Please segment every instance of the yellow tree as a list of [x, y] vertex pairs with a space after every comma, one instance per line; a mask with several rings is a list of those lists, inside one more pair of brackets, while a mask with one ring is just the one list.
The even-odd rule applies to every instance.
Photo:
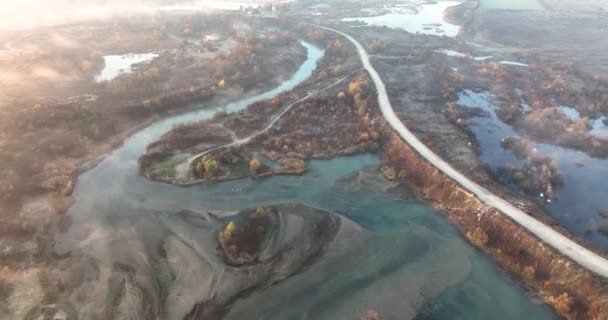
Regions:
[[231, 220], [227, 226], [226, 226], [225, 230], [220, 233], [220, 237], [223, 243], [224, 242], [225, 243], [231, 239], [233, 234], [236, 229], [236, 224], [232, 221]]
[[260, 161], [256, 159], [252, 159], [249, 164], [249, 168], [251, 173], [254, 174], [258, 173], [262, 167], [262, 165]]
[[212, 176], [216, 174], [219, 169], [219, 164], [217, 160], [204, 160], [203, 164], [204, 168], [204, 172]]

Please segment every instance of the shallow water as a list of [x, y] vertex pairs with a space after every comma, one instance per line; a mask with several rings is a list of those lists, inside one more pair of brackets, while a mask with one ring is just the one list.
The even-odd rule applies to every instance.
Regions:
[[460, 2], [454, 1], [440, 1], [440, 2], [429, 4], [420, 4], [416, 5], [416, 10], [401, 6], [388, 7], [389, 13], [370, 17], [361, 17], [345, 18], [341, 21], [350, 22], [362, 22], [368, 25], [398, 29], [402, 29], [410, 33], [414, 33], [453, 37], [459, 33], [460, 27], [446, 22], [443, 18], [445, 9], [460, 4]]
[[135, 54], [129, 53], [131, 54], [119, 55], [110, 55], [104, 56], [104, 69], [95, 78], [95, 82], [100, 82], [109, 81], [123, 74], [131, 73], [134, 65], [142, 63], [149, 63], [159, 56], [157, 53], [147, 53]]
[[[608, 238], [597, 231], [598, 226], [606, 221], [597, 214], [597, 209], [608, 209], [608, 199], [605, 195], [605, 185], [608, 174], [608, 160], [593, 158], [582, 152], [544, 143], [531, 143], [538, 151], [538, 156], [548, 156], [557, 161], [559, 169], [564, 177], [564, 185], [554, 189], [556, 199], [549, 203], [543, 203], [543, 198], [539, 196], [535, 198], [541, 202], [550, 215], [562, 224], [568, 231], [602, 249], [608, 250]], [[488, 117], [476, 117], [471, 120], [471, 127], [480, 143], [481, 159], [488, 164], [495, 172], [501, 167], [511, 164], [517, 166], [521, 165], [522, 161], [515, 158], [511, 152], [501, 147], [501, 141], [505, 136], [520, 137], [512, 128], [503, 122], [496, 116], [497, 102], [492, 95], [486, 92], [476, 92], [469, 90], [465, 90], [459, 96], [458, 104], [467, 107], [479, 107], [487, 113]], [[569, 116], [575, 117], [579, 114], [566, 109]], [[522, 105], [522, 113], [526, 109]]]
[[[192, 112], [157, 122], [135, 134], [97, 166], [79, 177], [74, 194], [76, 202], [67, 213], [71, 220], [70, 229], [57, 237], [57, 251], [62, 252], [86, 245], [88, 249], [104, 245], [106, 235], [144, 230], [159, 230], [155, 226], [141, 227], [139, 223], [155, 223], [158, 212], [174, 212], [186, 210], [250, 208], [289, 202], [299, 202], [338, 213], [357, 226], [351, 240], [343, 234], [335, 236], [341, 240], [304, 272], [236, 302], [228, 317], [232, 319], [356, 319], [368, 309], [378, 310], [383, 319], [405, 319], [417, 317], [421, 319], [515, 319], [525, 317], [533, 319], [555, 319], [554, 315], [546, 305], [534, 303], [525, 292], [510, 281], [487, 259], [467, 244], [463, 238], [426, 203], [391, 199], [379, 194], [357, 190], [337, 181], [341, 178], [369, 166], [379, 164], [379, 158], [368, 154], [321, 161], [311, 161], [309, 172], [303, 176], [280, 176], [258, 180], [243, 180], [184, 188], [152, 182], [138, 175], [136, 162], [146, 145], [177, 124], [211, 117], [218, 110], [233, 112], [241, 110], [254, 101], [272, 97], [295, 86], [310, 76], [323, 52], [305, 43], [310, 55], [291, 80], [261, 95], [244, 99], [220, 108]], [[138, 252], [139, 241], [122, 241], [113, 241], [114, 250], [85, 250], [102, 264], [105, 259], [116, 259], [118, 253]], [[146, 245], [157, 242], [161, 233], [148, 232], [140, 235]], [[191, 296], [182, 296], [181, 301]]]

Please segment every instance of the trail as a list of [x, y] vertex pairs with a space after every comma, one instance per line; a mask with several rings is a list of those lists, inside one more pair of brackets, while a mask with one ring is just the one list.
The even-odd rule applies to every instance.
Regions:
[[313, 92], [298, 100], [294, 102], [285, 108], [279, 113], [273, 117], [271, 121], [263, 128], [259, 130], [255, 131], [248, 136], [243, 138], [232, 141], [232, 142], [214, 147], [201, 152], [189, 158], [187, 162], [190, 166], [195, 161], [208, 153], [227, 148], [231, 147], [238, 146], [245, 144], [249, 142], [253, 139], [266, 132], [270, 129], [288, 112], [295, 106], [320, 93], [334, 87], [355, 73], [362, 69], [358, 69], [351, 72], [328, 86], [321, 89]]
[[385, 85], [378, 73], [371, 64], [369, 55], [361, 44], [351, 36], [338, 30], [323, 26], [310, 24], [312, 25], [342, 35], [355, 46], [363, 66], [369, 74], [373, 81], [378, 93], [378, 101], [382, 115], [389, 124], [406, 142], [435, 167], [454, 180], [464, 188], [476, 195], [482, 202], [498, 210], [525, 228], [544, 242], [587, 269], [603, 277], [608, 279], [608, 260], [575, 242], [549, 226], [530, 216], [505, 200], [476, 183], [454, 168], [425, 145], [403, 124], [394, 111], [388, 96]]

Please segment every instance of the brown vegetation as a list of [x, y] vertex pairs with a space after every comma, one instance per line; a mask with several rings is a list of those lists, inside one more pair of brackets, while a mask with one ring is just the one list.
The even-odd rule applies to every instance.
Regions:
[[563, 178], [560, 173], [556, 162], [550, 158], [546, 157], [534, 157], [527, 160], [521, 168], [517, 168], [510, 166], [501, 169], [505, 174], [510, 177], [512, 181], [520, 187], [524, 192], [535, 195], [542, 194], [549, 198], [552, 196], [553, 188], [563, 183]]
[[548, 157], [540, 157], [535, 155], [535, 151], [527, 140], [510, 137], [505, 137], [502, 142], [503, 148], [511, 150], [515, 156], [526, 161], [521, 168], [517, 168], [511, 165], [505, 167], [500, 170], [505, 175], [525, 192], [536, 196], [541, 194], [549, 199], [552, 197], [553, 189], [557, 186], [563, 184], [563, 179], [556, 161]]
[[533, 149], [530, 144], [530, 142], [524, 139], [516, 138], [509, 136], [502, 139], [501, 144], [503, 148], [511, 151], [517, 158], [521, 159], [525, 159], [533, 154]]
[[224, 231], [219, 234], [218, 240], [221, 246], [228, 258], [231, 264], [238, 263], [236, 264], [250, 263], [256, 261], [258, 255], [262, 249], [262, 245], [270, 228], [271, 220], [271, 215], [274, 214], [276, 209], [272, 208], [258, 208], [254, 210], [244, 212], [245, 216], [245, 221], [239, 225], [232, 221], [228, 223]]
[[[306, 100], [286, 114], [278, 122], [276, 127], [260, 135], [245, 146], [222, 149], [210, 153], [201, 158], [192, 168], [194, 177], [199, 179], [216, 181], [244, 177], [262, 177], [274, 174], [302, 174], [307, 170], [306, 159], [322, 159], [340, 155], [349, 155], [377, 149], [379, 134], [369, 127], [368, 112], [375, 103], [369, 91], [369, 84], [365, 77], [358, 77], [343, 88], [350, 94], [343, 97], [331, 96]], [[232, 121], [224, 122], [225, 127], [241, 123], [240, 117], [244, 117], [266, 104], [265, 112], [273, 112], [276, 108], [272, 106], [277, 103], [277, 99], [254, 104], [245, 111], [232, 117]], [[278, 164], [277, 168], [263, 167], [255, 157], [259, 150], [265, 157]], [[140, 159], [140, 165], [153, 166], [155, 153], [150, 153]], [[219, 168], [216, 174], [209, 175], [204, 163], [213, 160]], [[179, 145], [175, 148], [171, 148], [171, 141], [163, 140], [153, 145], [166, 145], [169, 150], [166, 157], [180, 150]], [[258, 126], [264, 126], [263, 119], [269, 120], [270, 115], [258, 111]], [[211, 127], [211, 121], [194, 124], [203, 127]], [[199, 144], [207, 141], [203, 136]], [[174, 134], [166, 134], [168, 138]], [[152, 178], [166, 178], [152, 176]]]

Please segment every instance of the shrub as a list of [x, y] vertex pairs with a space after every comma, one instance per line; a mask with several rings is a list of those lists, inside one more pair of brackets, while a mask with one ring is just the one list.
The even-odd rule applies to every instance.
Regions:
[[217, 160], [203, 160], [204, 172], [209, 175], [213, 176], [214, 175], [218, 172], [219, 168], [219, 164]]
[[550, 303], [549, 304], [553, 305], [556, 310], [563, 314], [566, 314], [570, 312], [573, 303], [572, 299], [569, 295], [569, 294], [565, 292], [558, 296], [551, 296], [546, 300]]
[[258, 173], [262, 167], [262, 165], [259, 160], [255, 159], [252, 159], [249, 164], [249, 168], [251, 173], [254, 174]]

